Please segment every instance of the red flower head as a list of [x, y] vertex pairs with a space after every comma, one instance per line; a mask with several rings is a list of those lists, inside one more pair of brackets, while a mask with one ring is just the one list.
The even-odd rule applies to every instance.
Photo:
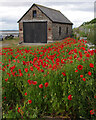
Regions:
[[46, 82], [45, 85], [45, 87], [48, 87], [48, 82]]
[[89, 65], [92, 69], [94, 66], [94, 64], [90, 63]]
[[91, 76], [92, 73], [89, 71], [88, 74], [89, 75]]
[[26, 97], [27, 93], [27, 91], [25, 94]]
[[8, 78], [4, 80], [7, 82], [8, 80]]
[[33, 103], [32, 102], [32, 100], [28, 100], [29, 104]]
[[78, 72], [78, 70], [75, 70], [75, 72]]
[[84, 78], [81, 80], [86, 81], [86, 79]]
[[94, 114], [94, 110], [90, 110], [90, 114], [93, 115]]
[[25, 68], [25, 72], [28, 72], [28, 68]]
[[63, 72], [62, 71], [63, 76], [65, 76], [67, 75]]
[[78, 70], [82, 70], [83, 68], [83, 66], [82, 65], [78, 65], [77, 68]]
[[40, 83], [39, 88], [43, 88], [43, 85], [41, 84]]
[[81, 79], [83, 76], [84, 75], [80, 75]]
[[33, 81], [33, 83], [31, 84], [36, 85], [37, 83], [37, 81]]
[[19, 114], [20, 110], [19, 112], [20, 108], [19, 106], [17, 111], [18, 111]]
[[72, 100], [72, 95], [69, 95], [68, 98], [68, 100]]

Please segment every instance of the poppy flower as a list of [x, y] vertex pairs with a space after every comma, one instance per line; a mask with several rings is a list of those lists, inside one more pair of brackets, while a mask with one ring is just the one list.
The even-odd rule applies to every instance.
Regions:
[[63, 76], [65, 76], [67, 75], [63, 72], [62, 71]]
[[90, 57], [89, 52], [88, 54], [87, 52], [86, 57]]
[[26, 97], [27, 93], [27, 91], [25, 94]]
[[75, 70], [75, 72], [78, 72], [78, 70]]
[[20, 108], [19, 106], [17, 112], [18, 110], [18, 114], [20, 111]]
[[94, 114], [94, 110], [90, 110], [90, 114], [93, 115]]
[[31, 104], [32, 102], [32, 100], [28, 100], [28, 103]]
[[93, 97], [96, 98], [96, 96]]
[[68, 100], [72, 100], [72, 95], [69, 95], [68, 98]]
[[41, 84], [40, 83], [39, 88], [43, 88], [43, 85]]
[[33, 81], [33, 83], [31, 84], [36, 85], [37, 83], [37, 81]]
[[90, 63], [89, 65], [92, 69], [94, 66], [94, 64]]
[[28, 72], [28, 68], [25, 68], [25, 72]]
[[45, 87], [48, 87], [48, 82], [46, 82], [45, 85]]
[[89, 75], [91, 76], [92, 73], [89, 71], [88, 74]]
[[86, 79], [84, 78], [81, 80], [86, 81]]
[[78, 70], [82, 70], [83, 68], [83, 66], [82, 65], [78, 65], [77, 68]]
[[8, 78], [4, 80], [7, 82], [8, 80]]
[[84, 75], [80, 75], [81, 79], [83, 76]]

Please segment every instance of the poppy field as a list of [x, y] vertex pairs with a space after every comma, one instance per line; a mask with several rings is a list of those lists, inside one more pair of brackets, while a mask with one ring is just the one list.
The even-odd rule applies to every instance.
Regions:
[[78, 120], [80, 118], [95, 120], [96, 116], [96, 75], [95, 58], [96, 50], [89, 50], [86, 44], [87, 41], [81, 40], [76, 40], [72, 38], [67, 38], [60, 42], [56, 42], [52, 44], [41, 46], [37, 48], [27, 47], [21, 46], [17, 48], [3, 48], [0, 51], [0, 55], [2, 55], [2, 62], [0, 62], [2, 66], [0, 68], [2, 72], [2, 112], [3, 118], [14, 118], [21, 119], [38, 118], [42, 118], [45, 116], [57, 117], [55, 116], [69, 118]]

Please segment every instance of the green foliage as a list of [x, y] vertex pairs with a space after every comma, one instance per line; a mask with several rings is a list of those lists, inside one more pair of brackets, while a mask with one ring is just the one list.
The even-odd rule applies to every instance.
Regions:
[[[92, 110], [96, 110], [96, 97], [95, 99], [96, 93], [96, 81], [94, 78], [94, 73], [96, 73], [95, 65], [94, 60], [95, 52], [93, 51], [87, 51], [87, 46], [83, 45], [86, 43], [85, 42], [84, 40], [80, 41], [80, 40], [76, 41], [76, 40], [72, 38], [68, 38], [64, 40], [64, 41], [48, 45], [38, 48], [27, 47], [13, 48], [2, 48], [3, 60], [2, 68], [3, 72], [2, 79], [3, 97], [2, 95], [3, 101], [3, 118], [27, 119], [36, 118], [41, 118], [45, 116], [56, 116], [60, 115], [69, 117], [70, 118], [78, 120], [80, 116], [85, 118], [86, 119], [94, 119], [96, 115], [96, 113], [93, 114], [95, 115], [90, 115], [90, 111]], [[83, 67], [82, 69], [78, 68], [78, 65], [82, 65]], [[89, 75], [88, 74], [89, 70], [93, 74]], [[90, 63], [95, 66], [91, 67], [90, 68]], [[48, 83], [48, 86], [46, 88], [45, 83]], [[68, 98], [70, 94], [71, 96], [72, 94], [72, 98]], [[43, 87], [41, 89], [40, 86], [42, 83]], [[80, 75], [83, 75], [83, 78], [80, 77]], [[84, 77], [86, 80], [82, 80]], [[77, 72], [75, 71], [78, 70]]]
[[81, 26], [84, 26], [90, 24], [95, 24], [96, 22], [96, 18], [92, 19], [92, 20], [88, 22], [84, 22]]

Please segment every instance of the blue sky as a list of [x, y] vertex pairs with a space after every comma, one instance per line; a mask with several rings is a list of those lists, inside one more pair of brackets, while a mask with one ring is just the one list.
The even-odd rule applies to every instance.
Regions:
[[27, 10], [31, 7], [33, 3], [35, 3], [46, 6], [47, 7], [48, 7], [59, 10], [74, 24], [73, 27], [76, 27], [80, 26], [83, 22], [85, 22], [89, 21], [94, 18], [94, 4], [95, 0], [15, 0], [17, 1], [11, 0], [0, 0], [0, 31], [1, 29], [4, 30], [11, 30], [13, 29], [18, 30], [18, 26], [17, 22]]

